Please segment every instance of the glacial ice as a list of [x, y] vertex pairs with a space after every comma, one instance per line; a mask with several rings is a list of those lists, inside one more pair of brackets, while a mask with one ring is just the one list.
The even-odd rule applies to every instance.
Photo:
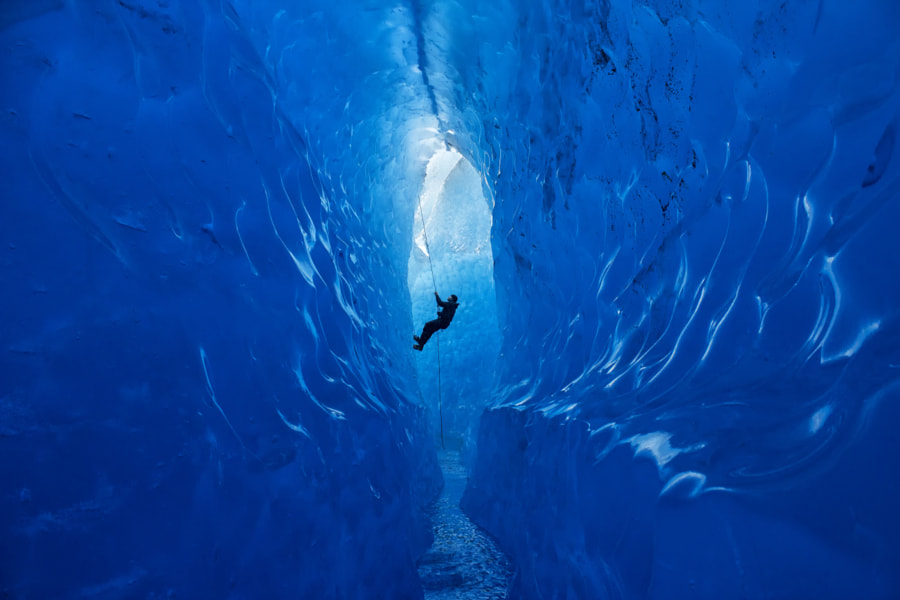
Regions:
[[[353, 2], [7, 0], [0, 9], [0, 522], [0, 595], [12, 598], [422, 598], [417, 565], [433, 540], [430, 508], [440, 496], [439, 427], [469, 470], [461, 508], [510, 557], [510, 598], [895, 598], [900, 596], [900, 457], [894, 437], [900, 418], [900, 239], [894, 231], [900, 215], [900, 6], [895, 2], [672, 0]], [[433, 287], [463, 302], [455, 322], [419, 355], [410, 337], [433, 312]]]

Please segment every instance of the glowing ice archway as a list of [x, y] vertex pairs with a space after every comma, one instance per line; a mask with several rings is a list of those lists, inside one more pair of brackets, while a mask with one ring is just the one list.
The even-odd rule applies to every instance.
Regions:
[[476, 418], [489, 399], [487, 394], [493, 382], [493, 365], [499, 352], [500, 342], [493, 274], [493, 255], [490, 238], [492, 221], [491, 206], [484, 194], [481, 176], [468, 160], [454, 149], [443, 148], [436, 151], [427, 164], [422, 188], [417, 201], [408, 271], [408, 285], [411, 298], [413, 322], [418, 334], [425, 322], [435, 318], [436, 307], [433, 295], [435, 288], [443, 298], [455, 293], [459, 297], [461, 306], [450, 328], [430, 341], [422, 353], [416, 353], [417, 376], [424, 401], [434, 412], [435, 433], [438, 429], [438, 345], [440, 345], [441, 387], [444, 429], [449, 444], [473, 437]]

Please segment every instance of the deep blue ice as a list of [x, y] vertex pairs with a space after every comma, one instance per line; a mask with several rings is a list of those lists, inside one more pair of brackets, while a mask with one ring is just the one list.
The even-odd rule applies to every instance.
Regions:
[[[900, 5], [894, 0], [491, 0], [328, 1], [210, 0], [4, 0], [0, 5], [0, 599], [385, 599], [456, 598], [678, 600], [900, 598], [900, 149]], [[462, 302], [452, 325], [416, 353], [411, 338], [435, 312], [434, 291]]]

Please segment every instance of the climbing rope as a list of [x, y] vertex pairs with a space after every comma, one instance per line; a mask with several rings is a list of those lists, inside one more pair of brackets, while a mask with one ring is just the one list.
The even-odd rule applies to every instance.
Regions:
[[[440, 339], [440, 330], [437, 333], [437, 350], [438, 372], [438, 400], [440, 431], [442, 450], [444, 447], [443, 424], [442, 413], [441, 385]], [[434, 291], [437, 295], [436, 281], [427, 237], [426, 224], [421, 202], [421, 194], [417, 199], [423, 226], [423, 235], [425, 243], [426, 251], [433, 282]]]

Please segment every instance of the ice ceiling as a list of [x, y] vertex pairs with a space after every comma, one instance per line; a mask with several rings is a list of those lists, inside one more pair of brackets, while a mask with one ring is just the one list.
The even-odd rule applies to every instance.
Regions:
[[[433, 312], [433, 290], [461, 296], [460, 313], [440, 340], [443, 423], [471, 469], [462, 509], [496, 539], [513, 564], [510, 598], [896, 598], [900, 593], [900, 460], [895, 439], [900, 415], [900, 259], [897, 130], [900, 119], [900, 6], [895, 2], [678, 0], [353, 2], [12, 0], [0, 8], [0, 343], [0, 592], [14, 598], [420, 598], [416, 562], [432, 541], [425, 510], [438, 494], [437, 345], [415, 354], [410, 337]], [[430, 247], [418, 243], [424, 217]]]

